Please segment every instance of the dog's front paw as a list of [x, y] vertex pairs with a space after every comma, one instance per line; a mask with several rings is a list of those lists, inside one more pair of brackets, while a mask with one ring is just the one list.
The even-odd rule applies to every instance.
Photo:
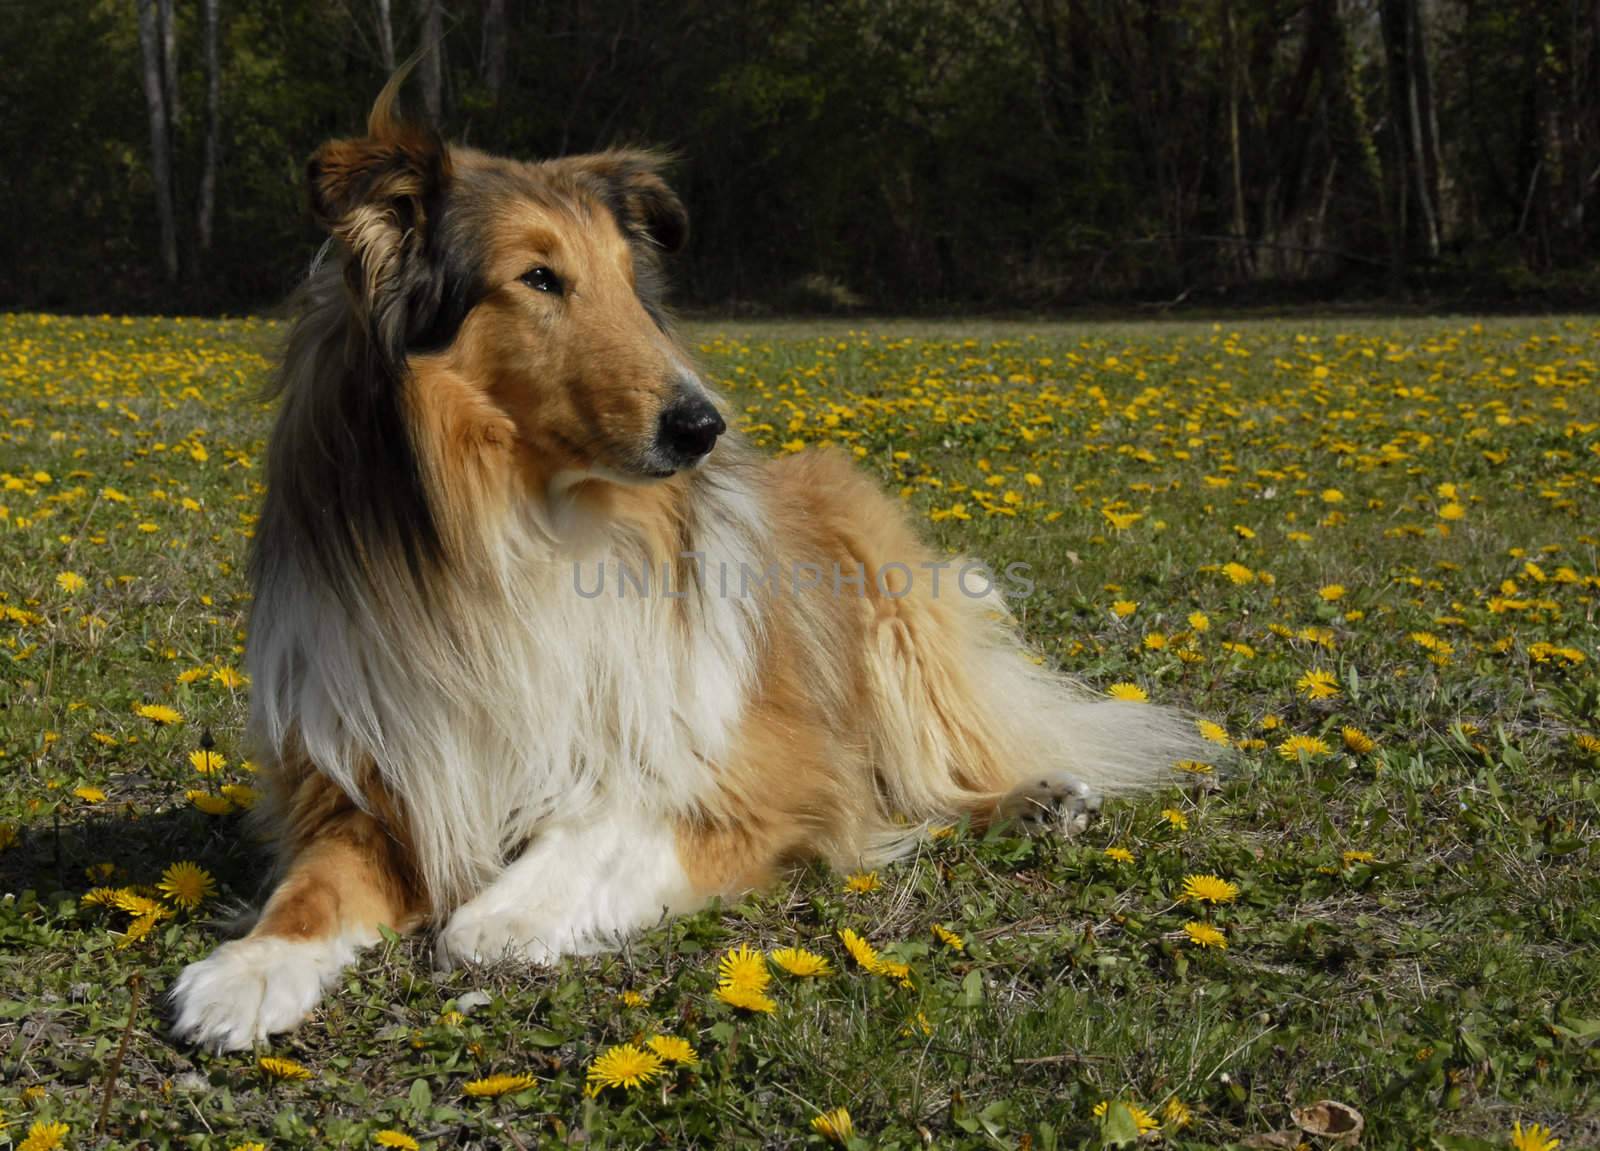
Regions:
[[177, 1037], [220, 1051], [245, 1049], [271, 1035], [294, 1028], [314, 1010], [325, 988], [353, 957], [354, 949], [337, 941], [299, 941], [260, 936], [223, 944], [205, 960], [186, 966], [170, 993], [175, 1018], [173, 1030]]
[[563, 952], [562, 940], [573, 933], [559, 931], [543, 917], [519, 908], [497, 906], [490, 901], [477, 900], [458, 908], [437, 938], [435, 952], [437, 966], [447, 970], [463, 963], [491, 962], [509, 958], [541, 965], [554, 964]]

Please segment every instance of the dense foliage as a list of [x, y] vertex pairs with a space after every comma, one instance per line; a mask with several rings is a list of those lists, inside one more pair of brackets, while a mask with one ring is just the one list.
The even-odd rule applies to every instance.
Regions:
[[[442, 33], [437, 78], [425, 62], [414, 109], [434, 105], [448, 134], [529, 157], [628, 141], [673, 147], [697, 233], [685, 269], [685, 299], [710, 305], [1030, 306], [1106, 298], [1165, 301], [1295, 284], [1310, 292], [1481, 288], [1499, 294], [1584, 290], [1597, 245], [1593, 199], [1600, 165], [1600, 52], [1595, 5], [1574, 0], [755, 0], [562, 0], [534, 5], [495, 0], [54, 0], [9, 6], [0, 87], [0, 149], [10, 171], [0, 186], [0, 303], [53, 307], [240, 308], [276, 300], [302, 271], [318, 243], [302, 212], [301, 162], [324, 136], [356, 130], [392, 59]], [[146, 66], [162, 38], [140, 32], [157, 7], [172, 20], [163, 67], [176, 273], [165, 271]], [[209, 124], [206, 12], [217, 11], [216, 218], [209, 246], [197, 236]]]

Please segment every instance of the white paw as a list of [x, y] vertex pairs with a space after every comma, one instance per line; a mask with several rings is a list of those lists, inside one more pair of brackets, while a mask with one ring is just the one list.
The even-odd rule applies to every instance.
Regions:
[[241, 939], [221, 945], [209, 958], [186, 967], [169, 994], [175, 1013], [174, 1033], [181, 1039], [221, 1051], [245, 1049], [275, 1033], [293, 1029], [314, 1010], [325, 988], [355, 956], [355, 947], [342, 940], [297, 941], [271, 937]]
[[448, 969], [462, 963], [481, 963], [510, 958], [538, 965], [554, 964], [562, 954], [576, 951], [576, 933], [570, 928], [563, 928], [546, 917], [521, 908], [500, 906], [479, 898], [457, 909], [437, 938], [435, 952], [437, 967]]
[[1026, 779], [1014, 788], [1000, 805], [998, 815], [1027, 823], [1054, 824], [1069, 835], [1087, 825], [1089, 815], [1099, 810], [1104, 798], [1081, 779], [1063, 772], [1054, 772]]

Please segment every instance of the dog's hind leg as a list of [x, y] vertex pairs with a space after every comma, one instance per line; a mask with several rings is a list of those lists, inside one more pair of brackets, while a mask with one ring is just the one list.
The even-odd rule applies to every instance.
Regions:
[[1090, 816], [1102, 807], [1103, 797], [1082, 780], [1066, 772], [1056, 771], [1027, 778], [1011, 790], [996, 806], [995, 815], [1003, 819], [1014, 819], [1023, 824], [1038, 827], [1055, 826], [1068, 834], [1081, 830], [1086, 826]]
[[331, 783], [314, 776], [304, 780], [290, 803], [291, 817], [300, 816], [301, 840], [288, 843], [289, 858], [281, 880], [247, 936], [221, 945], [206, 959], [186, 967], [170, 992], [176, 1036], [219, 1050], [237, 1050], [296, 1026], [315, 1008], [324, 991], [362, 948], [380, 939], [380, 924], [404, 931], [421, 919], [420, 901], [408, 876], [399, 846], [375, 817], [354, 807]]

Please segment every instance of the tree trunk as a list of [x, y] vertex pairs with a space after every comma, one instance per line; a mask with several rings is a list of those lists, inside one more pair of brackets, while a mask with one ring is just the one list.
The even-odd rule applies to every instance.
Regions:
[[172, 0], [159, 0], [158, 6], [162, 51], [162, 71], [165, 94], [169, 133], [174, 133], [181, 116], [180, 91], [178, 81], [178, 52], [177, 23]]
[[1322, 40], [1324, 97], [1334, 162], [1343, 167], [1359, 198], [1352, 213], [1355, 219], [1377, 219], [1390, 259], [1391, 289], [1398, 289], [1403, 278], [1403, 246], [1392, 200], [1387, 193], [1382, 167], [1356, 84], [1356, 66], [1339, 0], [1315, 0], [1311, 35]]
[[216, 180], [220, 127], [220, 67], [218, 45], [219, 0], [203, 0], [204, 18], [204, 50], [207, 86], [206, 130], [202, 173], [200, 181], [197, 225], [198, 247], [201, 253], [208, 253], [212, 247]]
[[1426, 0], [1414, 0], [1411, 27], [1411, 46], [1418, 133], [1420, 137], [1420, 165], [1425, 177], [1428, 200], [1432, 208], [1434, 232], [1432, 253], [1435, 257], [1448, 232], [1445, 204], [1447, 182], [1440, 151], [1438, 118], [1433, 90], [1432, 69], [1427, 52], [1426, 13]]
[[396, 70], [395, 48], [390, 0], [374, 0], [376, 28], [381, 60], [386, 78]]
[[483, 24], [482, 64], [484, 85], [497, 101], [506, 80], [507, 52], [507, 34], [505, 0], [486, 0]]
[[1403, 9], [1405, 0], [1382, 0], [1380, 14], [1384, 45], [1386, 84], [1389, 101], [1387, 162], [1384, 166], [1385, 200], [1389, 208], [1392, 287], [1398, 287], [1405, 277], [1409, 252], [1408, 235], [1408, 219], [1409, 103], [1407, 95]]
[[155, 192], [163, 269], [169, 282], [177, 279], [178, 259], [172, 187], [169, 116], [165, 98], [163, 74], [163, 40], [158, 0], [137, 0], [139, 35], [142, 58], [142, 73], [151, 137], [151, 171]]
[[1225, 67], [1228, 72], [1228, 126], [1231, 168], [1231, 234], [1239, 240], [1232, 254], [1237, 263], [1240, 279], [1249, 280], [1251, 273], [1252, 255], [1246, 242], [1247, 230], [1240, 129], [1241, 77], [1235, 18], [1231, 0], [1224, 0], [1223, 9]]
[[442, 11], [439, 0], [420, 0], [423, 10], [421, 46], [424, 54], [421, 63], [424, 108], [429, 122], [437, 127], [442, 121], [443, 58], [442, 31]]
[[1418, 70], [1426, 64], [1418, 61], [1414, 48], [1419, 39], [1416, 32], [1418, 0], [1382, 0], [1381, 19], [1386, 55], [1390, 106], [1393, 167], [1389, 175], [1391, 194], [1396, 200], [1404, 245], [1411, 244], [1410, 209], [1416, 207], [1417, 244], [1429, 258], [1436, 257], [1439, 250], [1437, 216], [1429, 184], [1419, 91]]

